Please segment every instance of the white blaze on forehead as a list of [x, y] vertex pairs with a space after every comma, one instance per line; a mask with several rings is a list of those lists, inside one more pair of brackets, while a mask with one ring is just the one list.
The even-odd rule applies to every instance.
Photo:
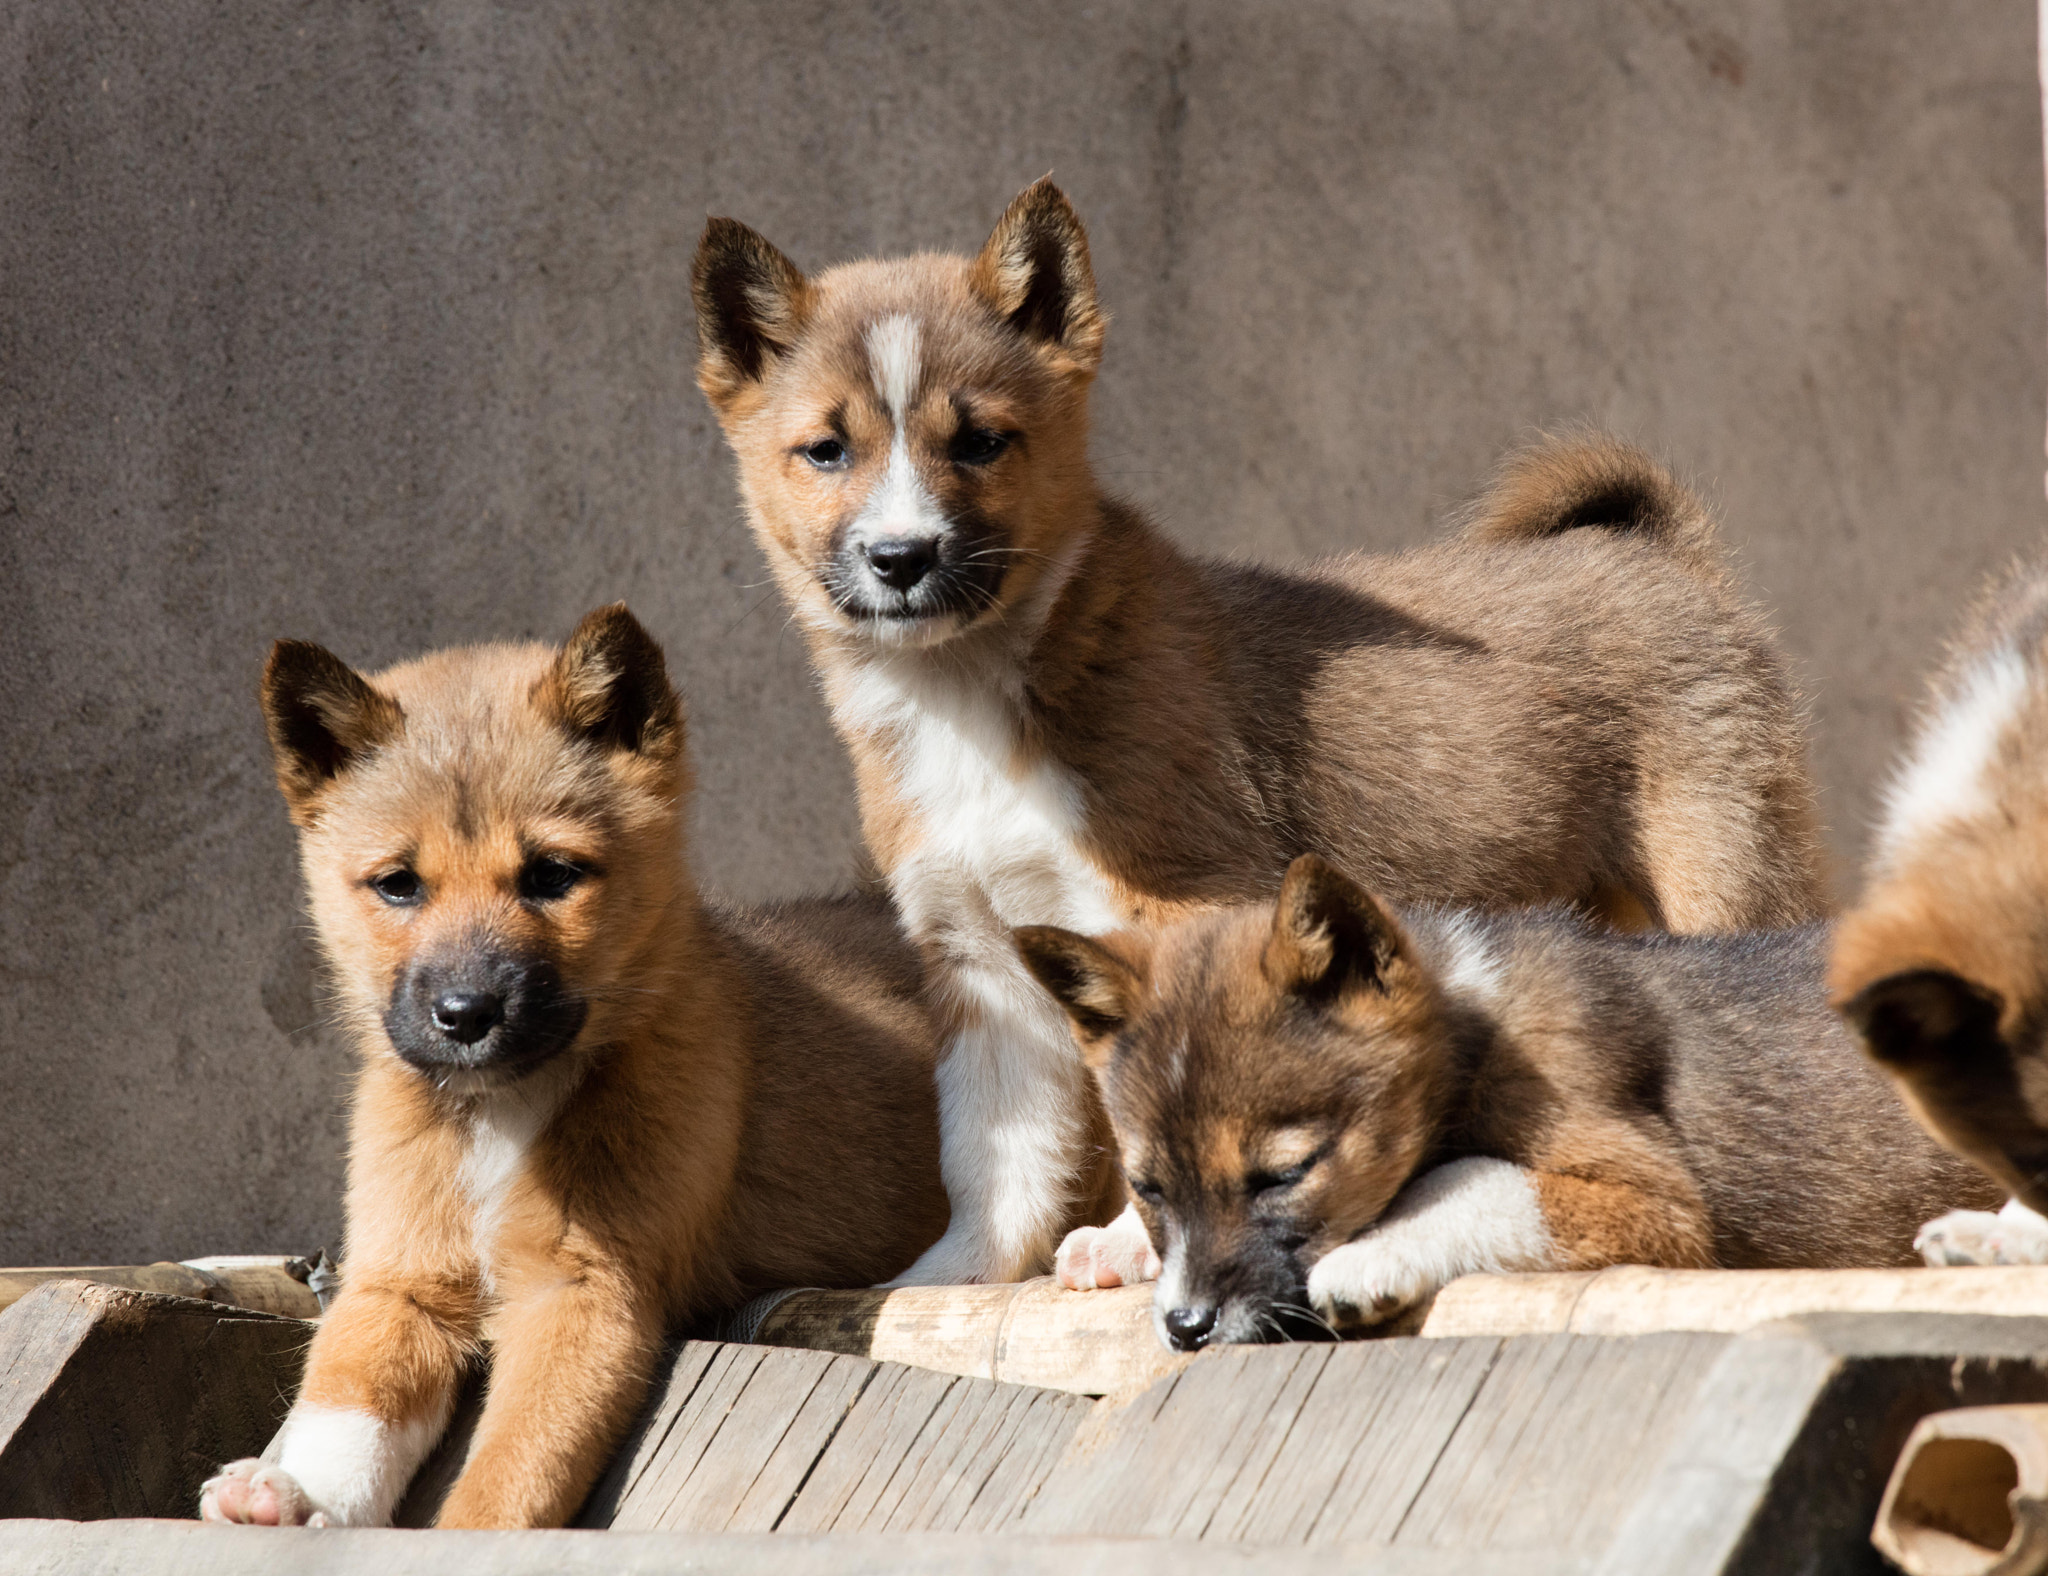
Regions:
[[2017, 652], [2002, 649], [1974, 667], [1930, 721], [1885, 796], [1885, 817], [1877, 840], [1882, 858], [1896, 859], [1915, 837], [1990, 807], [1990, 792], [1984, 779], [2004, 733], [2023, 703], [2030, 681], [2026, 662]]
[[867, 335], [867, 345], [874, 387], [894, 420], [900, 427], [916, 395], [919, 379], [920, 332], [917, 323], [910, 317], [899, 314], [882, 319], [870, 328]]

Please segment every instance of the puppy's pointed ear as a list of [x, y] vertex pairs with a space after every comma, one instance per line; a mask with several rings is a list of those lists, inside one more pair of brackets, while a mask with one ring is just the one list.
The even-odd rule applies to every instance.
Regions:
[[700, 386], [721, 413], [748, 386], [760, 380], [769, 364], [792, 346], [808, 308], [809, 287], [802, 273], [771, 243], [740, 221], [715, 217], [708, 221], [692, 265], [692, 291], [698, 329]]
[[1859, 1034], [1872, 1057], [1893, 1072], [1911, 1073], [1943, 1063], [1957, 1069], [1983, 1061], [1989, 1048], [2002, 1045], [1998, 1028], [2004, 1005], [1997, 993], [1944, 968], [1926, 968], [1898, 972], [1870, 983], [1838, 1004], [1838, 1010]]
[[1404, 954], [1406, 943], [1398, 924], [1374, 897], [1318, 856], [1305, 853], [1289, 866], [1277, 901], [1272, 928], [1261, 962], [1267, 980], [1277, 989], [1320, 999], [1333, 997], [1350, 988], [1389, 990], [1389, 971]]
[[404, 716], [397, 702], [380, 691], [324, 647], [308, 642], [281, 639], [272, 646], [261, 681], [261, 699], [278, 782], [294, 823], [305, 828], [315, 821], [318, 800], [333, 781], [361, 756], [402, 731]]
[[621, 602], [588, 613], [570, 636], [541, 682], [540, 704], [552, 712], [570, 733], [609, 751], [627, 751], [664, 762], [680, 756], [684, 738], [683, 702], [668, 677], [662, 648]]
[[1087, 1064], [1098, 1073], [1106, 1068], [1115, 1039], [1142, 1002], [1144, 980], [1141, 968], [1096, 940], [1054, 926], [1021, 927], [1014, 932], [1015, 943], [1026, 966], [1070, 1015]]
[[1058, 354], [1072, 372], [1091, 375], [1099, 364], [1106, 324], [1098, 305], [1085, 230], [1067, 198], [1049, 179], [1041, 179], [1012, 201], [973, 264], [969, 282], [1009, 325], [1029, 339]]

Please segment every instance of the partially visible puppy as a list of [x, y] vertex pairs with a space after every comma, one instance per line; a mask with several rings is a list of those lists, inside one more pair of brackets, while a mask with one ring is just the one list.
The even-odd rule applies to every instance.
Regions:
[[1277, 901], [1185, 920], [1153, 937], [1126, 932], [1099, 941], [1044, 926], [1016, 932], [1026, 966], [1064, 1004], [1114, 1123], [1126, 1173], [1162, 1265], [1154, 1311], [1161, 1339], [1183, 1350], [1387, 1319], [1464, 1272], [1592, 1269], [1624, 1261], [1678, 1267], [1819, 1267], [1910, 1263], [1914, 1228], [1937, 1206], [1995, 1201], [1996, 1190], [1916, 1128], [1825, 1003], [1825, 926], [1726, 938], [1615, 935], [1559, 908], [1505, 915], [1384, 906], [1312, 854], [1293, 862]]
[[490, 1393], [466, 1464], [438, 1518], [443, 1526], [556, 1526], [574, 1514], [643, 1399], [666, 1330], [773, 1286], [869, 1284], [905, 1268], [946, 1226], [932, 1078], [936, 1044], [916, 959], [884, 904], [844, 898], [746, 913], [707, 906], [693, 882], [683, 841], [689, 786], [682, 711], [658, 646], [621, 605], [591, 613], [559, 651], [533, 644], [444, 651], [366, 679], [319, 646], [281, 641], [267, 665], [262, 696], [280, 784], [297, 827], [313, 917], [361, 1058], [351, 1130], [344, 1287], [321, 1323], [274, 1462], [233, 1462], [204, 1487], [207, 1520], [381, 1525], [447, 1425], [462, 1369], [491, 1342]]
[[2048, 1019], [2048, 561], [2015, 569], [1973, 612], [1934, 681], [1932, 697], [1890, 790], [1863, 899], [1840, 924], [1829, 976], [1835, 1001], [1926, 1127], [2015, 1195], [1999, 1216], [1962, 1211], [1929, 1223], [1922, 1244], [1929, 1263], [2048, 1263]]

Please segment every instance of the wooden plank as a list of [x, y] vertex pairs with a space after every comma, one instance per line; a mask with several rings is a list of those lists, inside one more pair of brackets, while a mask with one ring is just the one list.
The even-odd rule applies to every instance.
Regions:
[[1149, 1285], [1083, 1293], [1064, 1291], [1049, 1277], [1011, 1285], [779, 1292], [738, 1312], [726, 1333], [753, 1343], [834, 1351], [961, 1375], [1095, 1395], [1133, 1391], [1186, 1364], [1188, 1357], [1165, 1350], [1152, 1326]]
[[1176, 1375], [1156, 1411], [1124, 1414], [1124, 1439], [1106, 1444], [1098, 1438], [1060, 1465], [1021, 1519], [1028, 1532], [1169, 1537], [1196, 1537], [1256, 1449], [1271, 1438], [1266, 1414], [1282, 1406], [1291, 1418], [1314, 1375], [1327, 1359], [1328, 1349], [1316, 1345], [1266, 1348], [1233, 1348], [1205, 1354]]
[[259, 1453], [281, 1422], [298, 1380], [311, 1327], [301, 1322], [226, 1306], [77, 1281], [52, 1281], [37, 1287], [0, 1315], [0, 1517], [192, 1516], [201, 1484], [223, 1461]]
[[304, 1262], [282, 1256], [234, 1256], [130, 1266], [21, 1267], [0, 1269], [0, 1311], [7, 1308], [38, 1286], [56, 1280], [77, 1280], [235, 1306], [295, 1318], [316, 1319], [321, 1311], [315, 1293], [287, 1267]]
[[1819, 1270], [1671, 1270], [1640, 1266], [1617, 1266], [1597, 1272], [1547, 1275], [1473, 1275], [1455, 1280], [1437, 1294], [1421, 1332], [1424, 1336], [1511, 1335], [1550, 1332], [1622, 1336], [1673, 1331], [1737, 1333], [1780, 1319], [1818, 1313], [1923, 1314], [2033, 1316], [2048, 1305], [2048, 1266]]
[[1088, 1410], [1086, 1400], [1058, 1392], [978, 1381], [962, 1381], [949, 1395], [950, 1410], [942, 1406], [925, 1431], [930, 1447], [923, 1451], [886, 1518], [864, 1530], [909, 1531], [992, 1529], [1008, 1524], [1037, 1489]]
[[[0, 1522], [0, 1570], [44, 1576], [273, 1576], [280, 1570], [331, 1576], [447, 1576], [451, 1572], [488, 1572], [495, 1576], [923, 1576], [1297, 1576], [1304, 1564], [1300, 1550], [1111, 1539], [1045, 1539], [942, 1533], [813, 1535], [614, 1533], [597, 1538], [580, 1531], [475, 1532], [368, 1529], [252, 1529], [160, 1521], [64, 1522]], [[1331, 1570], [1369, 1569], [1372, 1576], [1476, 1576], [1470, 1558], [1460, 1552], [1372, 1550], [1368, 1564], [1331, 1561]], [[1585, 1576], [1584, 1563], [1552, 1554], [1490, 1556], [1483, 1576]], [[1657, 1566], [1638, 1566], [1628, 1576], [1645, 1576]]]
[[657, 1382], [641, 1420], [629, 1434], [573, 1524], [579, 1527], [594, 1528], [610, 1527], [660, 1455], [670, 1435], [720, 1348], [716, 1342], [688, 1341], [670, 1355], [667, 1374]]
[[779, 1530], [793, 1532], [862, 1531], [903, 1460], [952, 1389], [969, 1380], [894, 1364], [883, 1365], [861, 1394], [779, 1525]]
[[772, 1530], [874, 1369], [872, 1363], [820, 1352], [770, 1350], [763, 1354], [716, 1428], [705, 1449], [665, 1505], [652, 1511], [651, 1527], [685, 1531]]
[[1375, 1345], [1334, 1350], [1255, 1496], [1220, 1508], [1208, 1534], [1214, 1538], [1289, 1544], [1388, 1541], [1480, 1386], [1500, 1347], [1494, 1340], [1424, 1342], [1406, 1340]]
[[778, 1526], [856, 1402], [880, 1366], [860, 1358], [834, 1356], [722, 1530], [732, 1531], [772, 1531]]
[[[655, 1530], [680, 1494], [762, 1360], [769, 1355], [766, 1349], [714, 1344], [706, 1367], [634, 1484], [615, 1510], [611, 1525], [622, 1530]], [[686, 1343], [685, 1353], [696, 1343]]]
[[[1603, 1345], [1560, 1334], [1509, 1339], [1394, 1536], [1392, 1542], [1441, 1547], [1473, 1547], [1475, 1536], [1461, 1525], [1461, 1517], [1476, 1516], [1490, 1529], [1492, 1496], [1515, 1468], [1517, 1456], [1562, 1369], [1565, 1386], [1584, 1380], [1584, 1369], [1604, 1357]], [[1571, 1442], [1556, 1440], [1551, 1448], [1569, 1448]], [[1483, 1530], [1475, 1535], [1480, 1546], [1485, 1542]]]
[[971, 1467], [961, 1473], [961, 1487], [937, 1503], [928, 1525], [932, 1531], [987, 1532], [1013, 1527], [1042, 1486], [1092, 1408], [1086, 1399], [1039, 1389], [1007, 1413], [1004, 1431], [982, 1447]]
[[1565, 1547], [1593, 1550], [1603, 1547], [1691, 1408], [1692, 1397], [1728, 1338], [1675, 1334], [1626, 1339], [1544, 1336], [1510, 1340], [1394, 1540], [1398, 1543], [1464, 1548]]

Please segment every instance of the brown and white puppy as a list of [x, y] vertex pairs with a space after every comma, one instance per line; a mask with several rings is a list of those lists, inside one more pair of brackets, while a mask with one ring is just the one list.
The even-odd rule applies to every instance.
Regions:
[[563, 647], [489, 646], [439, 652], [366, 679], [317, 645], [279, 642], [261, 690], [279, 781], [297, 827], [312, 916], [360, 1057], [351, 1129], [343, 1290], [319, 1324], [298, 1398], [268, 1462], [236, 1461], [206, 1485], [201, 1514], [219, 1520], [381, 1525], [446, 1426], [462, 1369], [490, 1344], [491, 1387], [470, 1455], [439, 1516], [442, 1526], [547, 1526], [572, 1517], [642, 1400], [667, 1330], [774, 1286], [867, 1284], [901, 1270], [944, 1229], [932, 1077], [936, 1038], [922, 1001], [919, 963], [884, 903], [843, 898], [746, 912], [709, 905], [693, 883], [683, 838], [690, 781], [681, 708], [658, 647], [621, 604], [589, 615]]
[[1941, 1139], [1994, 1177], [2015, 1197], [1998, 1216], [1963, 1211], [1930, 1223], [1922, 1246], [1931, 1263], [2048, 1262], [2048, 905], [2048, 562], [2016, 568], [1974, 610], [1932, 685], [1932, 695], [1889, 791], [1862, 900], [1840, 925], [1829, 975], [1835, 999], [1916, 1115]]
[[[1106, 1196], [1090, 1168], [1091, 1100], [1058, 1011], [1017, 964], [1008, 927], [1043, 922], [1091, 934], [1273, 892], [1290, 858], [1313, 849], [1390, 896], [1499, 906], [1563, 899], [1616, 919], [1696, 932], [1791, 924], [1819, 912], [1823, 894], [1802, 719], [1765, 626], [1732, 586], [1702, 508], [1642, 453], [1605, 439], [1552, 444], [1513, 461], [1455, 539], [1390, 558], [1347, 557], [1285, 569], [1193, 560], [1095, 482], [1088, 463], [1088, 394], [1105, 338], [1083, 229], [1062, 193], [1043, 181], [1016, 198], [976, 258], [934, 255], [840, 266], [811, 279], [744, 224], [714, 218], [694, 262], [701, 381], [738, 459], [741, 493], [771, 568], [809, 642], [836, 725], [854, 758], [866, 840], [931, 968], [947, 1038], [939, 1075], [950, 1230], [905, 1281], [1003, 1280], [1031, 1273]], [[1141, 1256], [1145, 1238], [1130, 1215], [1118, 1241]]]
[[1915, 1127], [1825, 1002], [1825, 926], [1725, 937], [1621, 936], [1560, 907], [1498, 916], [1431, 906], [1389, 909], [1312, 854], [1293, 864], [1276, 901], [1188, 919], [1155, 935], [1126, 933], [1099, 940], [1047, 927], [1017, 933], [1023, 960], [1067, 1009], [1115, 1125], [1127, 1177], [1163, 1265], [1154, 1320], [1166, 1344], [1185, 1350], [1386, 1319], [1465, 1272], [1592, 1269], [1625, 1261], [1675, 1267], [1819, 1267], [1911, 1263], [1914, 1230], [1930, 1208], [1995, 1198], [1995, 1189]]

